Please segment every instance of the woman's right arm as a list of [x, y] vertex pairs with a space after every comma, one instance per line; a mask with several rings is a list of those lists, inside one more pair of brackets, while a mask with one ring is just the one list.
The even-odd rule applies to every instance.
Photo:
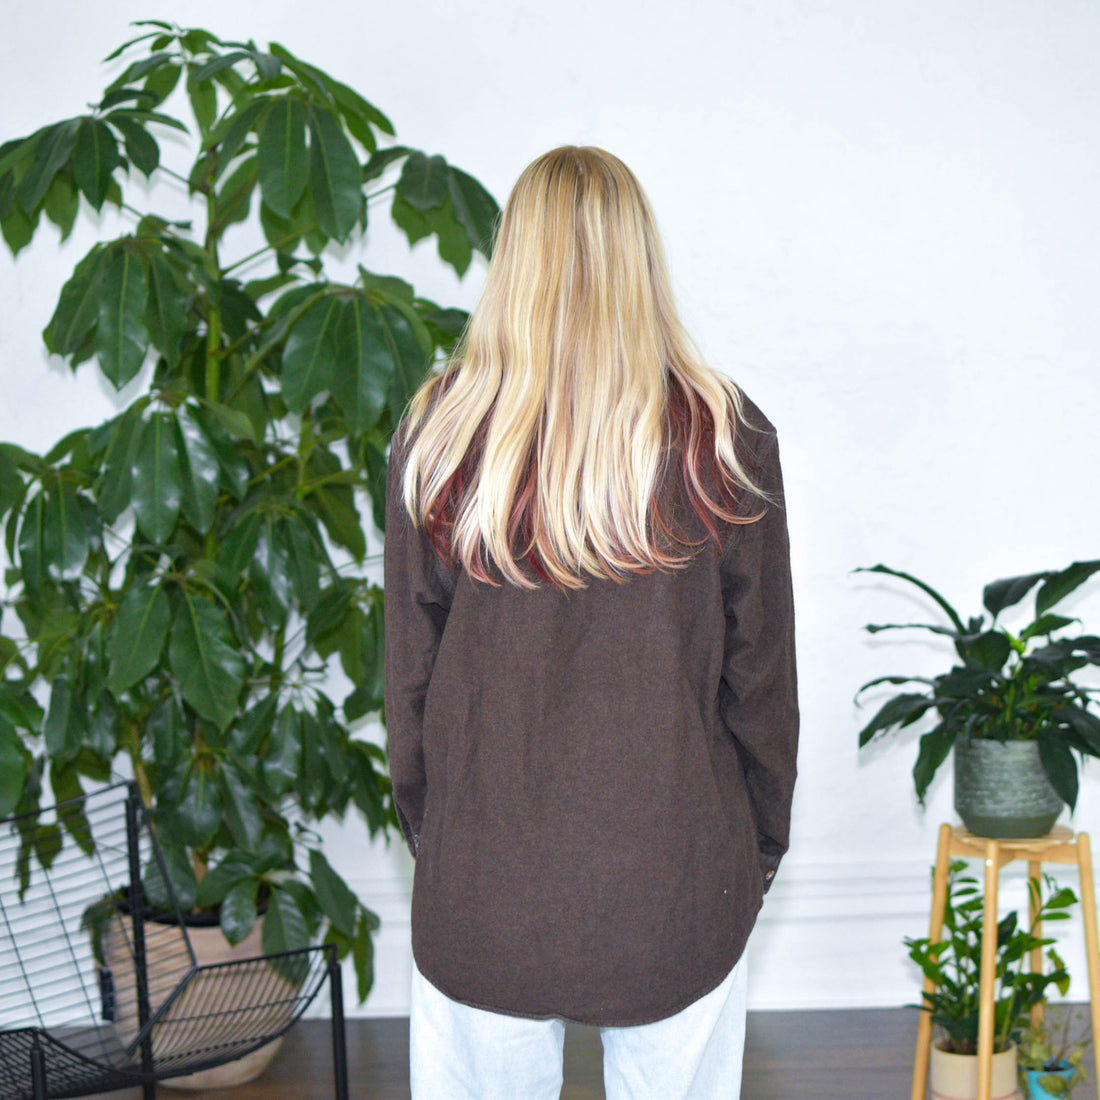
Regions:
[[389, 764], [398, 819], [411, 854], [416, 855], [427, 793], [422, 741], [425, 702], [436, 657], [443, 634], [451, 598], [429, 540], [408, 514], [402, 498], [402, 476], [405, 454], [403, 430], [399, 429], [392, 442], [387, 475], [385, 557], [385, 718], [388, 738]]

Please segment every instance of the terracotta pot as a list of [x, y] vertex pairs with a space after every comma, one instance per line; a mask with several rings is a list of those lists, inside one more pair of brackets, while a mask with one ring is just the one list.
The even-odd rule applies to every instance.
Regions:
[[[192, 979], [153, 1030], [153, 1051], [157, 1061], [195, 1048], [195, 1034], [188, 1020], [205, 1018], [214, 1013], [225, 1016], [226, 1033], [244, 1035], [276, 1031], [288, 1024], [295, 1002], [295, 985], [271, 972], [263, 962], [265, 987], [270, 990], [280, 983], [287, 989], [287, 998], [266, 997], [262, 1007], [248, 1008], [256, 981], [256, 969], [251, 967], [205, 972]], [[116, 913], [103, 932], [103, 952], [110, 979], [114, 1026], [120, 1042], [127, 1047], [139, 1032], [130, 917]], [[154, 1013], [191, 969], [191, 960], [179, 926], [149, 920], [144, 924], [150, 1004]], [[168, 1087], [190, 1090], [212, 1089], [246, 1083], [258, 1077], [272, 1060], [282, 1042], [281, 1037], [233, 1061], [187, 1075], [162, 1081]], [[261, 956], [261, 928], [259, 920], [247, 939], [231, 947], [218, 927], [189, 927], [187, 933], [199, 967]]]
[[969, 831], [976, 836], [999, 839], [1022, 839], [1044, 836], [1050, 832], [1063, 806], [1062, 800], [1053, 789], [1042, 766], [1036, 741], [1000, 741], [959, 736], [954, 745], [955, 808]]
[[[976, 1055], [962, 1055], [949, 1053], [934, 1045], [931, 1052], [930, 1080], [932, 1100], [977, 1100], [978, 1060]], [[1014, 1100], [1017, 1096], [1017, 1067], [1015, 1046], [1010, 1046], [1008, 1050], [993, 1055], [991, 1100]]]

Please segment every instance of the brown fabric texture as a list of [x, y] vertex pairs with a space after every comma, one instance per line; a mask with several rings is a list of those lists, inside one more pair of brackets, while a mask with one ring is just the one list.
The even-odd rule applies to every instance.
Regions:
[[685, 568], [614, 581], [594, 580], [576, 592], [480, 583], [444, 565], [403, 508], [400, 492], [404, 442], [399, 432], [390, 459], [385, 553], [386, 709], [391, 771], [401, 827], [416, 860], [412, 910], [413, 953], [423, 976], [452, 999], [489, 1010], [530, 1017], [556, 1017], [601, 1026], [641, 1025], [673, 1014], [717, 986], [740, 958], [770, 880], [787, 846], [798, 727], [789, 554], [775, 429], [749, 404], [756, 469], [772, 498], [762, 519], [746, 526], [721, 526], [722, 547], [706, 539]]

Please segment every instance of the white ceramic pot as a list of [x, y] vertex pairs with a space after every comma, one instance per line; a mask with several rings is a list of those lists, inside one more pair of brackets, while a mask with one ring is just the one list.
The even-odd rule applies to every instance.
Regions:
[[[930, 1078], [932, 1100], [976, 1100], [978, 1093], [978, 1060], [976, 1055], [962, 1055], [946, 1052], [934, 1045], [931, 1054]], [[1017, 1095], [1017, 1066], [1015, 1045], [1007, 1050], [993, 1055], [991, 1100], [1013, 1100]]]
[[[266, 963], [256, 964], [264, 969], [263, 982], [270, 991], [272, 982], [285, 984], [288, 997], [268, 996], [262, 1006], [250, 1007], [257, 968], [245, 967], [205, 972], [194, 977], [153, 1030], [153, 1050], [158, 1062], [170, 1058], [172, 1054], [194, 1050], [196, 1032], [191, 1020], [202, 1020], [214, 1013], [223, 1018], [228, 1035], [273, 1032], [287, 1025], [295, 1003], [293, 984], [272, 973]], [[127, 1047], [139, 1032], [130, 917], [116, 913], [103, 932], [103, 953], [113, 989], [114, 1026], [120, 1042]], [[164, 1002], [192, 966], [179, 926], [150, 921], [144, 924], [150, 1004], [153, 1012]], [[254, 1080], [268, 1066], [282, 1042], [280, 1038], [226, 1064], [162, 1081], [167, 1087], [194, 1090], [228, 1087]], [[236, 946], [229, 945], [219, 927], [189, 927], [188, 934], [199, 967], [261, 956], [261, 928], [259, 920], [248, 937]]]

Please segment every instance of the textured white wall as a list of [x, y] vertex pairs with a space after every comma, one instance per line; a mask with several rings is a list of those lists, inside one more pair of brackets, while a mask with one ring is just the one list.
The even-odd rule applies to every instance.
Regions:
[[[647, 187], [661, 222], [684, 315], [711, 363], [734, 376], [779, 425], [785, 460], [798, 606], [804, 735], [792, 847], [752, 945], [756, 1007], [908, 1003], [918, 988], [898, 941], [924, 929], [936, 825], [950, 814], [950, 779], [937, 779], [926, 813], [916, 807], [909, 776], [914, 743], [857, 756], [855, 687], [881, 672], [938, 669], [935, 646], [869, 640], [860, 625], [916, 614], [913, 601], [849, 570], [881, 560], [924, 576], [971, 613], [987, 580], [1100, 556], [1100, 511], [1096, 503], [1100, 258], [1100, 8], [1084, 0], [1041, 4], [1010, 0], [689, 1], [675, 8], [645, 0], [559, 0], [554, 5], [457, 0], [381, 5], [319, 0], [308, 8], [281, 0], [169, 4], [168, 17], [231, 37], [277, 39], [360, 89], [394, 118], [401, 141], [443, 154], [482, 179], [500, 198], [533, 155], [564, 141], [600, 143], [624, 157]], [[76, 379], [43, 356], [38, 335], [88, 231], [58, 252], [49, 230], [17, 263], [0, 256], [0, 438], [42, 448], [65, 430], [111, 414], [112, 398], [87, 367]], [[0, 50], [0, 139], [80, 111], [102, 85], [98, 61], [127, 34], [126, 21], [165, 13], [130, 0], [84, 5], [42, 0], [7, 12]], [[409, 861], [397, 844], [365, 849], [360, 826], [330, 830], [330, 854], [383, 916], [376, 990], [364, 1011], [381, 1015], [407, 1011]], [[482, 272], [475, 268], [461, 285], [440, 271], [427, 244], [410, 257], [382, 231], [373, 246], [441, 302], [472, 305]], [[1100, 827], [1095, 766], [1083, 787], [1077, 826]], [[1066, 605], [1100, 631], [1100, 598], [1095, 592]], [[1079, 998], [1086, 993], [1079, 947], [1070, 945]]]

